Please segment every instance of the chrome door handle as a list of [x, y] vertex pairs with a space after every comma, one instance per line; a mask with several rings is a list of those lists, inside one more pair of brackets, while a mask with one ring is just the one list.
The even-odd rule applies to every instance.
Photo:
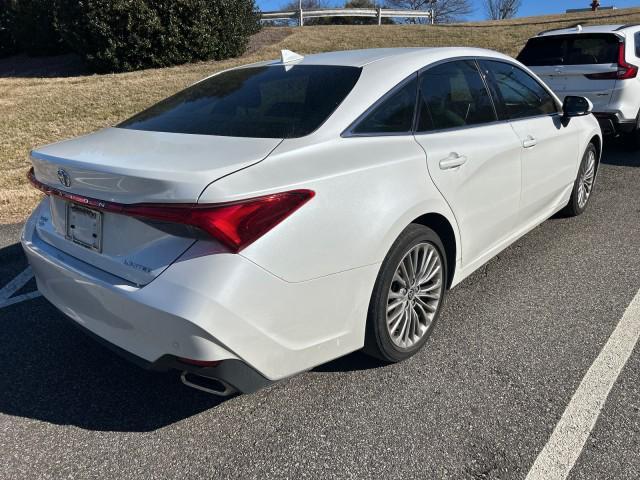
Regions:
[[522, 142], [523, 147], [526, 148], [531, 148], [536, 146], [537, 145], [537, 141], [536, 138], [530, 135]]
[[452, 152], [448, 157], [440, 161], [439, 164], [440, 168], [444, 170], [448, 169], [452, 169], [458, 167], [462, 165], [467, 162], [467, 157], [463, 155], [459, 155], [458, 153]]

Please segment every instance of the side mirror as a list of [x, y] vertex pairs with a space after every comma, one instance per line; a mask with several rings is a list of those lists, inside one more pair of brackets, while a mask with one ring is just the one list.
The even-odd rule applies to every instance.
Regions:
[[590, 114], [593, 109], [593, 105], [591, 101], [586, 98], [578, 96], [568, 96], [564, 98], [563, 107], [563, 117], [566, 119], [574, 117], [585, 116]]

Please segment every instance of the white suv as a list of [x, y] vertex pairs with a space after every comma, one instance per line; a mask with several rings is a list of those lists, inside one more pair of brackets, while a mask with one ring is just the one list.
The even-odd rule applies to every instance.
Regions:
[[598, 119], [605, 134], [627, 134], [635, 145], [640, 148], [640, 25], [623, 25], [577, 26], [566, 29], [545, 31], [530, 39], [517, 58], [536, 73], [562, 98], [571, 95], [583, 96], [591, 100], [594, 106], [594, 114]]

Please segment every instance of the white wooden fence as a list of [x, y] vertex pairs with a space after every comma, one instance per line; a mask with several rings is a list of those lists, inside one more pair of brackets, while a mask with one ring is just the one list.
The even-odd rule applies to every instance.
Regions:
[[319, 9], [279, 11], [261, 12], [261, 21], [284, 20], [297, 19], [300, 26], [303, 26], [305, 19], [311, 18], [332, 17], [360, 17], [377, 18], [378, 25], [382, 25], [382, 18], [402, 17], [407, 18], [423, 18], [430, 19], [433, 24], [433, 13], [431, 9], [427, 10], [391, 9], [379, 8], [337, 8], [335, 9]]

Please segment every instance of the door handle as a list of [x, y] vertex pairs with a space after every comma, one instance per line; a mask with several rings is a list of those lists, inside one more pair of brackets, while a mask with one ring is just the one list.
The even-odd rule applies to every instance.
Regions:
[[537, 145], [537, 141], [536, 138], [531, 135], [527, 135], [529, 136], [522, 142], [523, 147], [526, 148], [531, 148], [536, 146]]
[[459, 155], [458, 153], [452, 152], [448, 157], [440, 161], [439, 164], [440, 168], [444, 170], [448, 169], [452, 169], [458, 167], [462, 165], [467, 162], [467, 157], [463, 155]]

